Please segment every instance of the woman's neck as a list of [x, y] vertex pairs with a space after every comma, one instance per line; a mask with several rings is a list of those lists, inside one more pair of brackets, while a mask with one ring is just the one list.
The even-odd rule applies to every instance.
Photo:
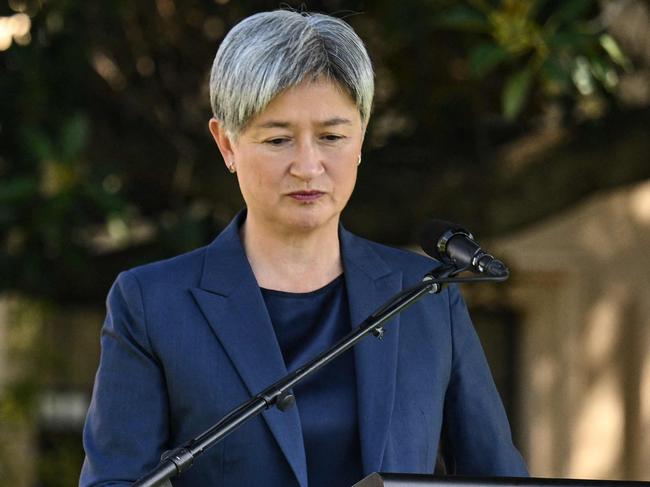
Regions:
[[246, 254], [259, 286], [264, 288], [290, 292], [308, 292], [322, 287], [330, 282], [343, 272], [338, 235], [338, 221], [334, 221], [329, 225], [316, 230], [289, 234], [276, 232], [271, 228], [260, 225], [247, 219], [240, 231]]

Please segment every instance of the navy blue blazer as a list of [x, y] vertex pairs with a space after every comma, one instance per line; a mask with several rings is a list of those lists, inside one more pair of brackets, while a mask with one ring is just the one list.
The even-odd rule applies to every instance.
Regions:
[[[260, 291], [240, 241], [238, 229], [246, 214], [240, 214], [210, 245], [181, 256], [122, 272], [110, 290], [101, 340], [101, 358], [84, 432], [85, 459], [79, 486], [129, 485], [157, 464], [161, 453], [203, 432], [239, 404], [285, 375], [286, 368]], [[365, 338], [353, 350], [357, 381], [359, 431], [364, 475], [375, 471], [433, 473], [442, 426], [445, 431], [445, 457], [458, 474], [518, 476], [527, 475], [525, 464], [512, 443], [508, 422], [479, 342], [458, 289], [452, 285], [439, 294], [426, 297], [387, 324], [384, 339]], [[298, 410], [294, 407], [283, 413], [273, 408], [243, 426], [199, 458], [193, 467], [172, 481], [175, 486], [307, 486], [307, 467]], [[429, 258], [364, 240], [340, 228], [340, 239], [352, 326], [356, 326], [392, 296], [415, 283], [437, 264]]]

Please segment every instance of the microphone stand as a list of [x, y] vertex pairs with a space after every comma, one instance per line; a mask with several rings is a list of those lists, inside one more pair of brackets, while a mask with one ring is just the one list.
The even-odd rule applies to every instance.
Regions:
[[213, 446], [244, 423], [274, 406], [283, 412], [293, 405], [295, 401], [291, 388], [315, 371], [323, 367], [353, 346], [369, 333], [382, 340], [384, 333], [384, 323], [419, 300], [427, 294], [438, 294], [445, 284], [466, 282], [503, 281], [508, 278], [508, 273], [498, 277], [487, 276], [455, 277], [461, 272], [467, 269], [449, 265], [442, 265], [425, 275], [421, 283], [399, 293], [393, 297], [384, 305], [369, 316], [354, 330], [340, 340], [329, 349], [289, 374], [230, 412], [221, 420], [203, 433], [180, 446], [163, 454], [159, 465], [134, 483], [133, 487], [162, 487], [169, 484], [168, 480], [191, 467], [195, 459], [209, 448]]

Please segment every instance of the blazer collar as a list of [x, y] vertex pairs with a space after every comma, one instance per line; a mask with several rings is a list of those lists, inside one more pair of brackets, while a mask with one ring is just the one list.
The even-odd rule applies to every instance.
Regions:
[[239, 233], [239, 229], [245, 220], [246, 216], [246, 210], [242, 210], [216, 238], [206, 249], [202, 274], [199, 287], [205, 290], [224, 296], [228, 296], [240, 286], [258, 286], [248, 262]]
[[[252, 397], [288, 373], [258, 285], [248, 262], [239, 235], [239, 228], [247, 216], [244, 209], [235, 218], [207, 248], [199, 288], [192, 290], [197, 302], [247, 387]], [[399, 320], [398, 316], [385, 325], [386, 333], [381, 341], [371, 337], [364, 338], [354, 349], [357, 388], [359, 429], [364, 475], [380, 469], [394, 402]], [[402, 288], [401, 272], [392, 270], [367, 241], [353, 235], [341, 226], [339, 233], [350, 312], [351, 325], [354, 329]], [[291, 408], [284, 413], [274, 408], [263, 413], [263, 417], [292, 468], [301, 486], [307, 486], [307, 468], [299, 416], [296, 408]]]
[[[287, 374], [285, 363], [259, 287], [248, 262], [239, 235], [239, 228], [246, 215], [243, 210], [235, 218], [207, 248], [199, 287], [191, 290], [197, 303], [245, 384], [251, 397], [257, 394]], [[301, 487], [307, 487], [307, 468], [298, 409], [294, 407], [283, 413], [276, 408], [264, 411], [262, 415], [293, 471]]]

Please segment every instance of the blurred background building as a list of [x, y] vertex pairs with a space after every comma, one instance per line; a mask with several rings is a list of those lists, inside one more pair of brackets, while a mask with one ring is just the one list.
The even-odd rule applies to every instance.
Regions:
[[[464, 290], [511, 420], [515, 439], [535, 476], [650, 479], [650, 353], [650, 158], [650, 1], [639, 0], [372, 1], [306, 1], [306, 9], [336, 14], [350, 22], [366, 42], [376, 67], [377, 95], [357, 187], [343, 220], [348, 229], [391, 245], [413, 246], [422, 225], [431, 215], [462, 223], [514, 269], [506, 284], [467, 286]], [[99, 338], [105, 296], [118, 271], [207, 244], [242, 205], [234, 179], [227, 173], [206, 129], [209, 112], [207, 74], [220, 39], [235, 22], [256, 11], [277, 8], [279, 2], [214, 0], [82, 1], [10, 0], [0, 5], [0, 477], [6, 485], [23, 487], [75, 485], [83, 456], [80, 434], [99, 357]], [[299, 9], [303, 2], [285, 2]]]
[[485, 293], [475, 303], [504, 308], [514, 316], [516, 385], [515, 414], [519, 442], [533, 474], [541, 476], [612, 479], [650, 479], [649, 451], [650, 405], [650, 304], [648, 297], [650, 269], [650, 181], [595, 195], [568, 210], [496, 241], [492, 247], [512, 265], [515, 272], [509, 285], [496, 296], [485, 295], [493, 290], [474, 289]]

